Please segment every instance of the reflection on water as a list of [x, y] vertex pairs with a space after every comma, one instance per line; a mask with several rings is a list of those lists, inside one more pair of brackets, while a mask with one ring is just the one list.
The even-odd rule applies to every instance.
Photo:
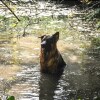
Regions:
[[33, 66], [28, 67], [30, 66], [24, 66], [24, 70], [20, 73], [19, 72], [18, 76], [22, 77], [22, 80], [18, 83], [11, 87], [13, 88], [9, 91], [13, 96], [15, 93], [16, 97], [17, 98], [20, 100], [38, 100], [39, 96], [39, 83], [38, 85], [40, 75], [39, 70], [38, 70]]
[[[60, 76], [49, 75], [41, 73], [40, 74], [39, 64], [36, 62], [39, 62], [38, 56], [39, 57], [37, 52], [39, 52], [38, 44], [37, 43], [35, 47], [27, 47], [30, 45], [25, 45], [25, 41], [29, 39], [30, 42], [30, 38], [26, 39], [24, 39], [24, 44], [20, 43], [20, 40], [19, 42], [21, 47], [19, 49], [18, 45], [16, 49], [12, 48], [17, 46], [11, 46], [11, 44], [6, 42], [0, 44], [0, 64], [1, 64], [0, 68], [3, 64], [3, 66], [8, 65], [19, 64], [22, 69], [18, 74], [17, 72], [17, 77], [20, 77], [21, 79], [21, 80], [12, 85], [10, 91], [9, 89], [8, 94], [13, 95], [16, 97], [16, 100], [79, 100], [95, 100], [100, 97], [100, 77], [97, 75], [89, 73], [90, 72], [86, 73], [81, 72], [80, 65], [79, 65], [75, 63], [69, 63], [68, 61], [68, 67], [65, 67], [63, 74]], [[93, 66], [98, 65], [98, 67], [100, 63], [96, 64], [95, 62], [93, 62], [86, 64], [88, 63], [82, 64], [85, 66]], [[14, 53], [16, 56], [18, 57], [14, 57]], [[67, 60], [65, 57], [65, 61], [67, 62]], [[16, 53], [16, 50], [20, 50], [18, 51]], [[12, 49], [13, 51], [13, 56], [12, 53]], [[33, 51], [34, 49], [34, 53]], [[36, 51], [36, 55], [35, 53]], [[33, 44], [33, 41], [32, 42]], [[19, 58], [21, 59], [18, 59]], [[17, 60], [19, 61], [16, 61]], [[14, 62], [15, 61], [17, 62]], [[96, 65], [93, 65], [94, 64]]]
[[[49, 75], [43, 74], [41, 73], [40, 81], [39, 84], [40, 88], [39, 97], [40, 100], [52, 100], [57, 97], [54, 97], [54, 96], [57, 91], [55, 91], [57, 88], [57, 86], [59, 82], [58, 82], [60, 78], [60, 76]], [[60, 92], [60, 91], [59, 90], [59, 92]], [[57, 94], [58, 94], [58, 93], [57, 92]]]
[[74, 74], [67, 68], [65, 68], [67, 71], [63, 73], [63, 75], [56, 77], [58, 76], [49, 75], [40, 73], [39, 70], [38, 66], [32, 66], [30, 67], [25, 69], [22, 73], [18, 74], [19, 75], [24, 78], [23, 79], [23, 80], [17, 84], [11, 87], [13, 88], [10, 90], [10, 94], [14, 94], [12, 95], [18, 94], [15, 96], [19, 96], [17, 98], [19, 97], [19, 100], [76, 100], [80, 99], [87, 100], [96, 100], [94, 99], [100, 96], [100, 79], [94, 76], [84, 75], [80, 75], [74, 73]]

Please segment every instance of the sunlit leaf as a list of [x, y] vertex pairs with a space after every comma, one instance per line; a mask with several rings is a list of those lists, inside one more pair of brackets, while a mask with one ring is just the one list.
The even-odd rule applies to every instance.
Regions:
[[16, 25], [16, 23], [11, 24], [11, 27], [15, 27]]
[[13, 96], [11, 96], [6, 99], [8, 100], [15, 100], [15, 97]]

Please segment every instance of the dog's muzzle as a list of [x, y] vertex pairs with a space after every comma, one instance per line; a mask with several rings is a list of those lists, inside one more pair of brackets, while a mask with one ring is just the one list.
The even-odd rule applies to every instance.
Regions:
[[41, 47], [44, 48], [46, 47], [46, 41], [44, 41], [41, 43]]

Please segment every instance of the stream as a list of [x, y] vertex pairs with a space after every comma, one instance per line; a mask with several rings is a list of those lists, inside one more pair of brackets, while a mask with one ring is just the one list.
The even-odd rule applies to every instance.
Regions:
[[[58, 48], [66, 63], [67, 64], [62, 75], [59, 76], [55, 75], [51, 75], [45, 74], [40, 72], [40, 65], [39, 61], [40, 49], [40, 40], [38, 39], [36, 34], [28, 35], [29, 36], [19, 38], [15, 37], [10, 37], [5, 34], [0, 33], [0, 69], [1, 67], [0, 76], [0, 87], [0, 95], [11, 95], [15, 96], [16, 100], [100, 100], [100, 67], [100, 63], [99, 59], [97, 59], [91, 54], [92, 55], [84, 54], [86, 58], [80, 60], [79, 56], [80, 51], [79, 44], [83, 43], [83, 41], [79, 41], [75, 42], [73, 37], [71, 34], [69, 39], [68, 41], [68, 37], [63, 39], [61, 38], [58, 43]], [[7, 86], [4, 84], [1, 86], [2, 81], [4, 80], [6, 81], [9, 77], [15, 77], [13, 76], [17, 77], [17, 81]], [[63, 37], [65, 37], [65, 35], [63, 34], [59, 34]], [[17, 68], [22, 68], [16, 72]], [[72, 11], [70, 9], [70, 11], [66, 13], [66, 14]], [[13, 79], [14, 78], [8, 80], [14, 81], [13, 80]], [[63, 11], [59, 13], [64, 13]], [[86, 69], [85, 70], [85, 71], [82, 70]], [[4, 70], [5, 73], [3, 73]], [[52, 8], [51, 6], [50, 9]], [[11, 72], [9, 71], [12, 70]], [[3, 76], [2, 73], [4, 74]]]
[[[83, 73], [81, 69], [82, 63], [81, 64], [74, 62], [75, 58], [74, 56], [72, 61], [67, 57], [71, 55], [67, 49], [65, 49], [62, 53], [63, 57], [67, 64], [62, 75], [60, 76], [44, 74], [40, 72], [39, 56], [40, 48], [38, 48], [40, 44], [40, 41], [34, 36], [26, 36], [28, 37], [24, 37], [19, 40], [18, 39], [16, 44], [17, 46], [16, 50], [18, 50], [16, 56], [18, 57], [16, 58], [10, 55], [13, 53], [11, 52], [13, 48], [8, 46], [9, 44], [12, 45], [16, 45], [11, 42], [2, 42], [0, 50], [0, 54], [4, 54], [2, 55], [1, 56], [2, 60], [8, 59], [8, 63], [7, 61], [1, 61], [1, 66], [3, 65], [7, 67], [7, 65], [9, 65], [13, 67], [13, 65], [19, 65], [22, 69], [21, 71], [17, 72], [16, 76], [21, 79], [12, 85], [12, 87], [11, 85], [7, 94], [15, 96], [16, 100], [79, 100], [95, 100], [100, 97], [100, 79], [98, 75], [93, 75], [90, 73]], [[89, 62], [88, 67], [91, 66], [99, 66], [99, 60], [98, 62], [92, 61], [90, 64]], [[35, 45], [34, 43], [34, 47], [30, 48], [30, 45], [34, 42], [38, 43]], [[62, 45], [62, 40], [58, 40], [61, 42], [58, 44]], [[15, 63], [19, 58], [20, 60], [20, 62]], [[14, 60], [15, 62], [11, 64], [11, 60]], [[88, 65], [87, 64], [82, 64], [85, 66], [87, 66]], [[65, 45], [63, 41], [64, 47]], [[63, 45], [62, 48], [64, 48]], [[17, 52], [15, 51], [14, 51], [12, 52]], [[23, 43], [24, 40], [24, 45]], [[2, 94], [2, 89], [1, 92]], [[10, 62], [9, 60], [10, 58]]]

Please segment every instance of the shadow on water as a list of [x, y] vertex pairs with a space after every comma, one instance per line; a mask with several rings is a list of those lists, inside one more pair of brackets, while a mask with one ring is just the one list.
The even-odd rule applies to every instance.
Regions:
[[89, 98], [89, 100], [100, 100], [100, 50], [99, 45], [100, 47], [100, 42], [99, 38], [93, 38], [91, 41], [91, 45], [87, 48], [84, 54], [84, 59], [83, 57], [82, 63], [83, 75], [86, 76], [87, 76], [86, 83], [85, 81], [86, 86], [85, 84], [86, 88], [85, 90], [87, 94], [87, 95]]
[[85, 53], [83, 54], [86, 55], [85, 59], [83, 59], [83, 67], [86, 73], [90, 74], [90, 76], [95, 76], [100, 78], [100, 38], [94, 38], [91, 40], [91, 44], [89, 48], [87, 48]]
[[39, 84], [40, 88], [39, 97], [40, 100], [53, 100], [54, 98], [55, 93], [54, 93], [57, 88], [58, 83], [59, 85], [59, 80], [61, 76], [61, 75], [58, 76], [45, 74], [41, 73], [40, 81]]

